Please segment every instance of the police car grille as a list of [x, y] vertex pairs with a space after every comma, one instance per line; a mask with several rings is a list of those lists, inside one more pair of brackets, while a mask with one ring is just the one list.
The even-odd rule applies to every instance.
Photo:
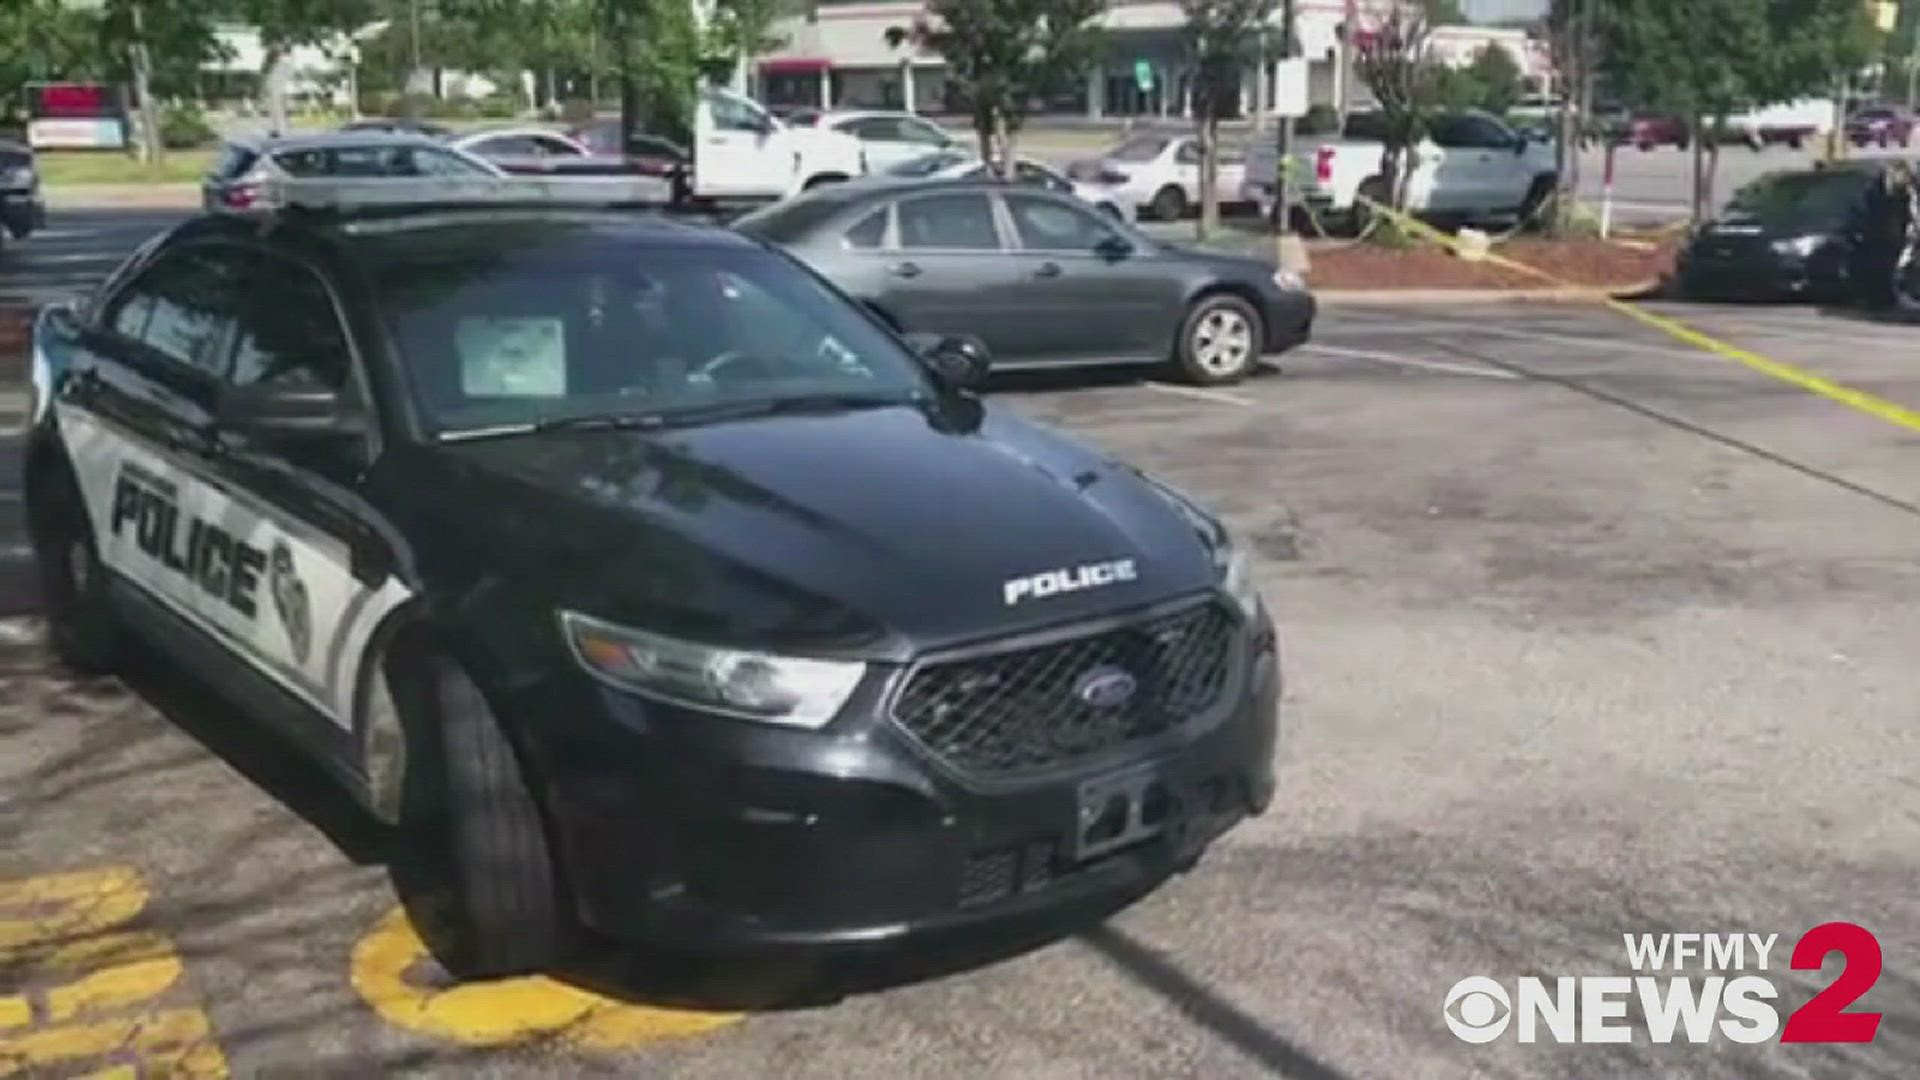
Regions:
[[[912, 676], [894, 703], [894, 719], [926, 748], [964, 772], [1001, 776], [1058, 766], [1129, 742], [1162, 734], [1217, 704], [1230, 671], [1233, 619], [1219, 606], [1211, 602], [1122, 628], [1032, 648], [922, 666]], [[1134, 693], [1122, 704], [1099, 708], [1085, 702], [1081, 692], [1090, 676], [1121, 671], [1134, 680]]]

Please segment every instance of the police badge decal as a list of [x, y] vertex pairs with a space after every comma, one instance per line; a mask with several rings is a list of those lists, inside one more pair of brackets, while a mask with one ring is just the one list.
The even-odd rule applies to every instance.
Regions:
[[269, 588], [275, 608], [297, 663], [304, 664], [310, 651], [311, 637], [311, 620], [309, 598], [306, 588], [297, 575], [291, 550], [286, 540], [278, 540], [272, 549], [269, 571]]

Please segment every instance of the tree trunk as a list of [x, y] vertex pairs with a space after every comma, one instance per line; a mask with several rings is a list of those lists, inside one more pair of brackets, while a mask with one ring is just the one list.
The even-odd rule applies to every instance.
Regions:
[[1004, 110], [994, 106], [991, 110], [992, 121], [993, 155], [989, 160], [996, 163], [995, 169], [999, 178], [1004, 181], [1011, 181], [1015, 175], [1013, 140], [1007, 116]]
[[1204, 106], [1198, 130], [1201, 154], [1200, 177], [1200, 192], [1201, 206], [1196, 225], [1196, 238], [1203, 241], [1219, 229], [1219, 204], [1217, 187], [1218, 163], [1218, 120], [1212, 108]]
[[1702, 203], [1707, 211], [1711, 213], [1716, 201], [1717, 178], [1721, 155], [1721, 141], [1718, 133], [1725, 128], [1726, 116], [1715, 116], [1712, 139], [1707, 151], [1708, 159], [1703, 182]]
[[998, 161], [995, 155], [995, 119], [993, 110], [982, 106], [975, 106], [973, 116], [975, 134], [981, 158], [987, 164], [990, 174], [1000, 176]]
[[1704, 134], [1702, 130], [1702, 117], [1696, 112], [1691, 118], [1693, 124], [1692, 137], [1692, 149], [1693, 153], [1692, 174], [1691, 219], [1695, 222], [1703, 221], [1705, 169], [1705, 151]]

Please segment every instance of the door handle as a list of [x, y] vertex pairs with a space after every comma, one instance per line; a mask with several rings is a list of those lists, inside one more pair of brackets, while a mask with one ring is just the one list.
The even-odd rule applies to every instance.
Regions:
[[1036, 269], [1035, 276], [1041, 278], [1056, 278], [1062, 275], [1062, 268], [1055, 262], [1044, 262]]
[[922, 272], [920, 267], [911, 261], [898, 263], [889, 268], [889, 272], [895, 276], [912, 279], [919, 276]]

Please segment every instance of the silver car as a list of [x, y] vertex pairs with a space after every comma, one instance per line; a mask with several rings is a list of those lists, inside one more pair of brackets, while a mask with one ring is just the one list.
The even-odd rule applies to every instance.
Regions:
[[271, 180], [294, 178], [447, 178], [468, 179], [504, 176], [499, 166], [428, 136], [374, 131], [345, 131], [316, 134], [229, 140], [202, 183], [203, 205], [207, 210], [242, 210], [258, 208], [267, 197]]

